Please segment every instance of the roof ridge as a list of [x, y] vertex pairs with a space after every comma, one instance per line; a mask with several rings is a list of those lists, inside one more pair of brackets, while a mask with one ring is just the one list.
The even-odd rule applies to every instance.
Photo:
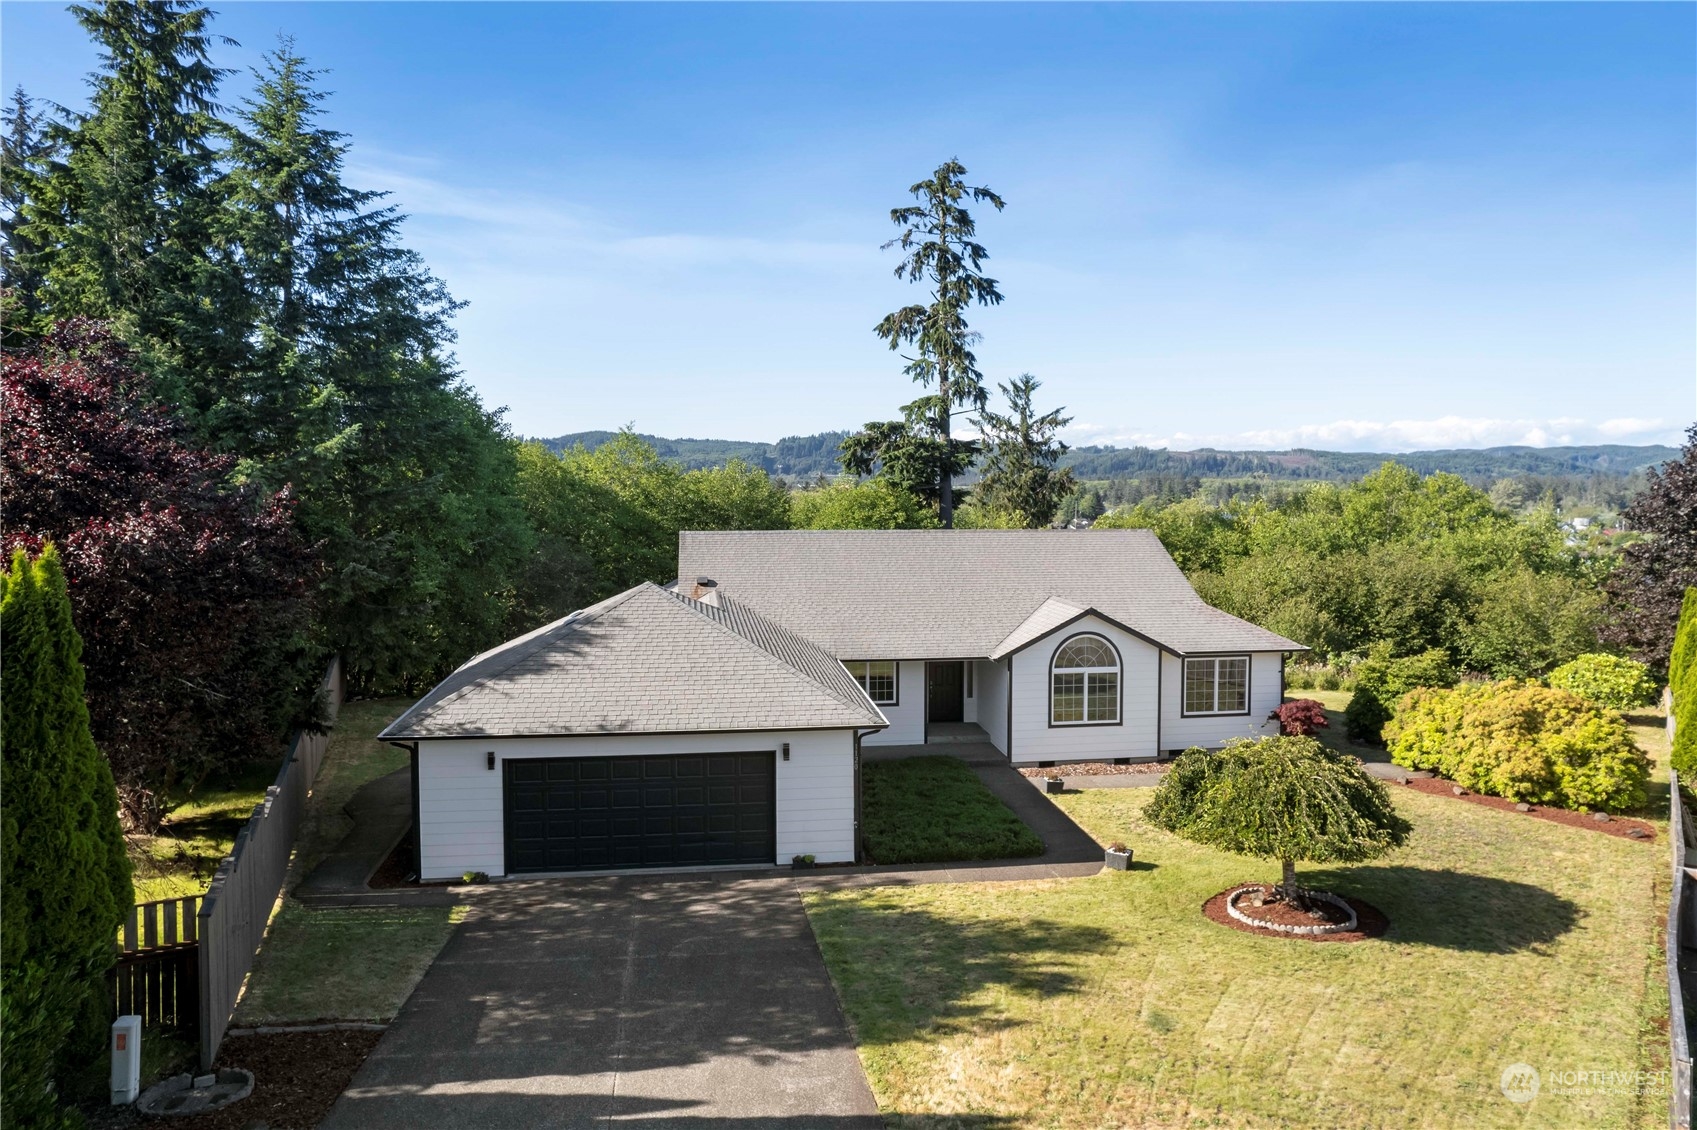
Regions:
[[[598, 619], [606, 613], [624, 604], [645, 587], [658, 587], [649, 582], [642, 582], [622, 593], [572, 612], [550, 624], [534, 631], [522, 646], [511, 647], [508, 662], [490, 670], [462, 687], [421, 709], [416, 705], [384, 727], [384, 732], [403, 722], [416, 723], [424, 721], [475, 690], [484, 686], [493, 678], [510, 670], [518, 663], [534, 654], [556, 638], [554, 629], [575, 629]], [[499, 651], [498, 647], [475, 656], [435, 685], [440, 687], [460, 671], [477, 662], [480, 657]], [[419, 701], [428, 700], [434, 688]]]
[[[659, 591], [675, 600], [683, 609], [710, 624], [716, 629], [739, 642], [742, 646], [781, 668], [790, 677], [801, 682], [815, 691], [821, 691], [838, 703], [859, 710], [871, 704], [869, 697], [862, 702], [851, 702], [838, 695], [834, 690], [710, 615], [691, 605], [709, 607], [704, 603], [660, 587]], [[782, 627], [745, 605], [738, 603], [736, 607], [771, 627]], [[790, 632], [805, 642], [812, 643], [798, 633]], [[878, 712], [874, 704], [873, 711]]]

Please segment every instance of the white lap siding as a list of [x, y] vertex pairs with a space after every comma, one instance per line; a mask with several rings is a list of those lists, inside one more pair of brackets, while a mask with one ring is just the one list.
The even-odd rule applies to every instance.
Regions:
[[1269, 714], [1279, 705], [1282, 692], [1282, 652], [1250, 653], [1249, 712], [1239, 715], [1197, 715], [1186, 717], [1183, 713], [1183, 659], [1163, 654], [1161, 746], [1164, 751], [1180, 751], [1191, 747], [1218, 748], [1234, 737], [1254, 737], [1278, 734], [1278, 723], [1268, 721]]
[[[589, 757], [773, 751], [776, 773], [776, 863], [787, 862], [797, 854], [813, 854], [820, 863], [853, 861], [855, 784], [853, 730], [665, 735], [611, 735], [529, 738], [428, 740], [419, 742], [418, 797], [421, 877], [426, 880], [456, 877], [468, 871], [504, 874], [503, 761], [518, 758]], [[791, 760], [784, 762], [779, 751], [785, 741], [791, 745]], [[489, 751], [496, 753], [495, 769], [487, 768]]]
[[[1118, 758], [1153, 758], [1157, 756], [1157, 676], [1158, 650], [1152, 645], [1113, 626], [1090, 617], [1050, 634], [1011, 656], [1012, 723], [1011, 758], [1016, 765], [1042, 761], [1095, 760]], [[1080, 633], [1093, 633], [1107, 638], [1119, 652], [1121, 693], [1119, 724], [1050, 726], [1050, 662], [1057, 648]]]
[[978, 704], [976, 720], [989, 736], [993, 745], [1005, 754], [1007, 750], [1007, 725], [1008, 666], [1006, 662], [980, 660], [975, 663], [975, 693]]
[[878, 705], [890, 724], [886, 730], [866, 736], [862, 745], [912, 745], [923, 744], [925, 740], [926, 696], [926, 664], [922, 661], [904, 661], [897, 664], [898, 703]]

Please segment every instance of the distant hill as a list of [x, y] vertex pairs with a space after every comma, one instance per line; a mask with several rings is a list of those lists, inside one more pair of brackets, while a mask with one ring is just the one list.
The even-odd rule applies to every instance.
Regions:
[[[654, 447], [661, 456], [688, 469], [718, 467], [734, 458], [790, 479], [810, 479], [821, 474], [829, 476], [838, 473], [838, 447], [848, 432], [827, 432], [815, 435], [785, 437], [775, 443], [687, 438], [672, 439], [638, 433], [639, 437]], [[608, 431], [590, 431], [537, 440], [554, 451], [563, 451], [580, 443], [592, 451], [618, 434]]]
[[[1186, 452], [1136, 447], [1087, 446], [1074, 448], [1063, 461], [1083, 480], [1139, 479], [1160, 477], [1209, 478], [1263, 477], [1278, 480], [1351, 480], [1371, 472], [1385, 461], [1397, 461], [1423, 474], [1446, 470], [1483, 486], [1501, 478], [1529, 476], [1622, 477], [1679, 457], [1679, 448], [1659, 445], [1598, 445], [1540, 448], [1517, 446], [1396, 453], [1331, 452], [1303, 449], [1284, 451], [1230, 451], [1207, 449]], [[643, 436], [663, 457], [689, 469], [720, 466], [733, 457], [794, 480], [838, 473], [837, 448], [847, 432], [827, 432], [814, 435], [786, 437], [775, 443]], [[538, 441], [559, 452], [580, 442], [592, 450], [615, 436], [615, 432], [592, 430]]]

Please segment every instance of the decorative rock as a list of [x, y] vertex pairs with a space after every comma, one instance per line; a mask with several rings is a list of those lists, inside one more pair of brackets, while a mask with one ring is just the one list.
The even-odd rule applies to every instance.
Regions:
[[1649, 835], [1643, 829], [1636, 827], [1630, 827], [1626, 833], [1627, 836], [1636, 840], [1646, 839]]
[[1603, 823], [1611, 822], [1612, 818], [1607, 812], [1595, 812], [1592, 817], [1596, 822]]
[[1226, 899], [1226, 910], [1231, 917], [1248, 925], [1296, 935], [1321, 935], [1354, 931], [1358, 925], [1358, 918], [1353, 908], [1343, 899], [1328, 892], [1310, 890], [1303, 892], [1307, 898], [1323, 901], [1342, 909], [1347, 914], [1347, 921], [1340, 923], [1310, 926], [1298, 926], [1275, 923], [1255, 918], [1238, 909], [1236, 904], [1239, 899], [1252, 891], [1264, 898], [1266, 888], [1254, 887], [1244, 887], [1232, 892]]
[[1515, 805], [1515, 811], [1523, 813], [1527, 813], [1531, 811], [1531, 806], [1523, 801]]
[[251, 1072], [238, 1068], [225, 1068], [211, 1075], [195, 1076], [185, 1073], [173, 1076], [149, 1088], [136, 1101], [136, 1108], [143, 1114], [162, 1116], [190, 1115], [223, 1108], [250, 1095], [254, 1087], [254, 1078]]
[[1452, 792], [1454, 796], [1462, 796], [1466, 795], [1466, 790], [1459, 786], [1452, 786]]

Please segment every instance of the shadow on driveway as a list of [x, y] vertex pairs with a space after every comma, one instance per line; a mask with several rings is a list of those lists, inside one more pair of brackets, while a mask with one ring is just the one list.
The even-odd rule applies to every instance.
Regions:
[[460, 927], [323, 1125], [334, 1130], [392, 1127], [588, 1127], [614, 1119], [652, 1127], [705, 1125], [870, 1130], [883, 1126], [794, 886], [785, 880], [646, 876], [511, 884], [480, 899], [473, 918]]

